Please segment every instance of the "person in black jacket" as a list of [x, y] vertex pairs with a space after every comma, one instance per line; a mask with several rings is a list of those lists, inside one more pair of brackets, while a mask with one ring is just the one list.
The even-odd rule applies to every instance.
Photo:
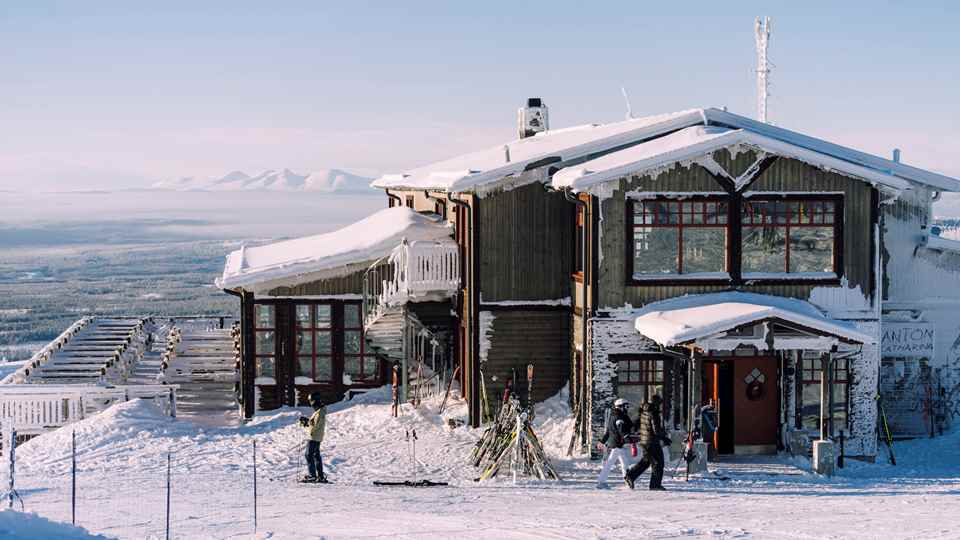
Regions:
[[635, 480], [650, 466], [651, 474], [649, 486], [649, 490], [664, 490], [662, 483], [664, 463], [662, 444], [669, 444], [670, 440], [665, 431], [662, 420], [661, 409], [662, 398], [658, 395], [654, 395], [649, 402], [643, 405], [638, 423], [638, 431], [639, 443], [642, 447], [644, 452], [643, 458], [637, 463], [632, 466], [625, 476], [625, 480], [628, 486], [633, 489]]
[[600, 474], [597, 480], [597, 488], [606, 488], [606, 481], [609, 473], [616, 461], [618, 460], [626, 482], [627, 474], [627, 468], [628, 450], [624, 448], [628, 438], [634, 429], [633, 424], [627, 412], [628, 402], [623, 399], [617, 399], [614, 403], [610, 416], [607, 423], [605, 432], [601, 439], [601, 443], [609, 449], [609, 453], [604, 461]]

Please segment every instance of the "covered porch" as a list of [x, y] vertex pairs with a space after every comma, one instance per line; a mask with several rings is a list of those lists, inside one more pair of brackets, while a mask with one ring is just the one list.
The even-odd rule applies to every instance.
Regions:
[[[803, 455], [810, 453], [814, 441], [838, 441], [842, 435], [847, 440], [875, 430], [875, 415], [866, 414], [863, 404], [866, 393], [871, 400], [874, 390], [852, 384], [860, 371], [874, 370], [873, 362], [862, 362], [863, 346], [876, 344], [876, 337], [849, 322], [830, 319], [814, 306], [803, 300], [734, 291], [680, 297], [652, 303], [628, 315], [633, 328], [646, 343], [645, 350], [633, 355], [610, 355], [618, 371], [615, 382], [617, 396], [625, 396], [636, 404], [659, 392], [665, 400], [665, 424], [676, 432], [675, 443], [691, 430], [701, 434], [702, 448], [710, 457], [773, 454], [784, 450]], [[848, 455], [864, 455], [863, 445], [847, 447]]]

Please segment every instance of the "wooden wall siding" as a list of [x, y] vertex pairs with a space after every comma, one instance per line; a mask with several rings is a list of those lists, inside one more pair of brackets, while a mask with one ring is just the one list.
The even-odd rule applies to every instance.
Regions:
[[570, 348], [569, 335], [570, 313], [566, 310], [544, 311], [523, 311], [511, 309], [493, 311], [492, 333], [489, 337], [490, 343], [486, 361], [482, 366], [487, 395], [492, 404], [502, 399], [506, 381], [511, 377], [515, 368], [518, 381], [523, 388], [521, 395], [526, 392], [526, 370], [528, 364], [534, 364], [534, 400], [538, 402], [554, 396], [567, 382], [570, 369]]
[[508, 191], [497, 192], [482, 199], [478, 212], [480, 279], [483, 301], [528, 300], [553, 299], [569, 296], [573, 241], [573, 207], [560, 192], [546, 192], [540, 183], [533, 183]]
[[276, 287], [268, 292], [267, 296], [300, 296], [323, 295], [356, 294], [362, 294], [363, 290], [363, 278], [366, 268], [344, 276], [320, 280], [306, 283], [291, 287]]
[[722, 149], [713, 153], [714, 160], [726, 170], [732, 177], [737, 178], [747, 170], [757, 160], [757, 153], [752, 150], [747, 150], [738, 152], [735, 158], [728, 149]]
[[[688, 169], [678, 166], [661, 174], [655, 179], [648, 177], [622, 179], [611, 197], [602, 200], [602, 231], [601, 246], [603, 259], [599, 271], [598, 309], [609, 308], [630, 304], [636, 306], [680, 295], [714, 292], [730, 288], [724, 285], [627, 285], [626, 266], [625, 193], [630, 191], [653, 192], [721, 192], [723, 188], [701, 167], [693, 166]], [[744, 191], [795, 192], [844, 192], [843, 254], [844, 274], [850, 287], [860, 286], [863, 291], [870, 291], [874, 257], [871, 245], [872, 231], [871, 214], [872, 187], [865, 182], [815, 168], [798, 161], [781, 158]], [[740, 290], [806, 299], [816, 284], [758, 284], [741, 286]], [[756, 158], [751, 152], [741, 152], [734, 160], [726, 150], [714, 154], [714, 158], [722, 165], [731, 167], [734, 172], [745, 170]]]

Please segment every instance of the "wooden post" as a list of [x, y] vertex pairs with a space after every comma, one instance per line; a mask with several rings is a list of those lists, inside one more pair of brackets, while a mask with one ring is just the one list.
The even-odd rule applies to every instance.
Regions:
[[76, 465], [76, 435], [75, 430], [72, 433], [71, 458], [71, 523], [76, 526], [76, 476], [77, 472]]
[[695, 351], [691, 349], [690, 356], [690, 380], [689, 384], [690, 388], [690, 404], [689, 416], [687, 423], [689, 431], [693, 429], [695, 420], [698, 416], [699, 406], [702, 391], [701, 386], [701, 363]]
[[833, 416], [834, 404], [834, 386], [835, 374], [833, 353], [831, 352], [828, 358], [827, 387], [828, 404], [827, 413], [827, 430], [828, 436], [832, 438], [834, 433], [834, 420]]
[[828, 377], [830, 353], [821, 353], [821, 377], [820, 400], [820, 440], [826, 440], [828, 437], [827, 429], [828, 430], [827, 412], [828, 402], [828, 391], [829, 381]]

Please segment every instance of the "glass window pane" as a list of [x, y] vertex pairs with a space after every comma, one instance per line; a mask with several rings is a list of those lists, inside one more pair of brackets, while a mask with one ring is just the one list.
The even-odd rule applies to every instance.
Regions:
[[683, 230], [683, 245], [684, 252], [682, 273], [687, 274], [701, 272], [722, 272], [726, 270], [726, 228], [704, 228], [687, 228]]
[[312, 306], [308, 305], [296, 305], [296, 322], [298, 326], [305, 327], [311, 327], [312, 325], [311, 314], [312, 310]]
[[274, 328], [274, 314], [275, 308], [273, 305], [257, 304], [255, 306], [255, 326], [261, 328]]
[[634, 273], [640, 275], [669, 275], [678, 273], [678, 240], [679, 228], [670, 228], [652, 227], [635, 229], [634, 234]]
[[313, 332], [308, 330], [306, 331], [297, 331], [297, 345], [296, 349], [298, 354], [313, 354]]
[[306, 356], [298, 357], [297, 370], [297, 376], [308, 377], [313, 377], [313, 371], [312, 373], [313, 366], [312, 357]]
[[834, 227], [797, 227], [790, 230], [790, 272], [834, 272]]
[[315, 380], [324, 382], [332, 380], [333, 374], [333, 363], [331, 357], [318, 357], [316, 361], [316, 375]]
[[367, 378], [377, 378], [379, 375], [379, 371], [380, 361], [374, 356], [365, 356], [363, 362], [364, 360], [364, 372]]
[[329, 328], [331, 325], [332, 316], [331, 311], [331, 306], [326, 304], [316, 305], [316, 328]]
[[361, 331], [344, 331], [344, 354], [361, 354]]
[[361, 308], [359, 304], [344, 304], [344, 326], [347, 328], [357, 328], [361, 327], [360, 316], [360, 310]]
[[316, 354], [332, 354], [332, 336], [330, 331], [319, 331], [315, 333], [316, 341]]
[[257, 357], [256, 361], [257, 373], [257, 377], [275, 377], [274, 362], [274, 358]]
[[256, 334], [256, 354], [262, 354], [271, 355], [275, 354], [275, 346], [274, 331], [258, 331]]
[[742, 266], [743, 272], [767, 272], [782, 273], [786, 271], [785, 229], [777, 227], [743, 227], [742, 250]]
[[344, 372], [349, 375], [353, 378], [358, 378], [361, 374], [361, 369], [362, 357], [346, 357], [344, 360]]

